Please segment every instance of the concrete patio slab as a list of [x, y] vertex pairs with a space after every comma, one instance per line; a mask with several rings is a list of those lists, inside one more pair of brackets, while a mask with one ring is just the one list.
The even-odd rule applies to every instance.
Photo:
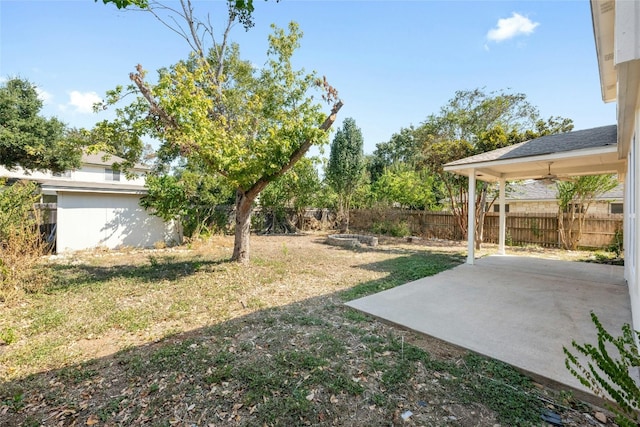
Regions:
[[581, 391], [587, 391], [565, 368], [562, 346], [570, 346], [573, 339], [579, 343], [596, 342], [596, 333], [590, 318], [591, 310], [596, 313], [607, 330], [618, 336], [623, 324], [632, 322], [628, 290], [623, 275], [623, 267], [518, 256], [494, 256], [477, 259], [475, 265], [464, 264], [450, 270], [373, 295], [349, 302], [348, 306], [386, 320], [502, 361], [533, 374]]

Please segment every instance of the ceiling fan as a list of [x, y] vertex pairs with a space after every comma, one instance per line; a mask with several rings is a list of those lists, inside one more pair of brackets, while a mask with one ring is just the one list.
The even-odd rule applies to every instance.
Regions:
[[535, 181], [539, 181], [545, 185], [551, 185], [555, 183], [556, 181], [561, 180], [568, 181], [572, 181], [572, 179], [568, 177], [560, 177], [557, 175], [553, 173], [551, 173], [551, 169], [550, 169], [553, 162], [549, 162], [548, 165], [548, 170], [547, 174], [537, 178], [534, 178]]
[[549, 162], [548, 165], [548, 172], [546, 175], [536, 178], [534, 178], [535, 181], [539, 181], [546, 185], [550, 185], [554, 183], [558, 178], [556, 174], [552, 174], [550, 169], [553, 162]]

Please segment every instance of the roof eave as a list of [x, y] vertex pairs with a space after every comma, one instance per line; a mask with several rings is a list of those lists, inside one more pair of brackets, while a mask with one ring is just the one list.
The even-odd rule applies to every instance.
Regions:
[[617, 75], [614, 60], [614, 51], [615, 47], [614, 40], [615, 34], [614, 30], [615, 22], [615, 2], [608, 0], [590, 0], [595, 43], [600, 80], [601, 92], [602, 98], [604, 102], [611, 102], [616, 101], [617, 93]]
[[618, 161], [616, 144], [601, 147], [576, 150], [533, 156], [479, 162], [444, 166], [444, 170], [450, 172], [461, 175], [469, 176], [475, 171], [477, 178], [484, 181], [494, 182], [501, 179], [510, 180], [520, 180], [541, 177], [545, 172], [535, 168], [529, 169], [521, 168], [513, 172], [501, 172], [505, 166], [513, 166], [540, 163], [544, 166], [550, 163], [557, 164], [561, 162], [580, 158], [585, 159], [590, 157], [599, 159], [603, 156], [607, 158], [607, 162], [598, 160], [598, 167], [585, 172], [581, 167], [565, 168], [562, 172], [562, 176], [588, 174], [623, 173], [624, 162]]

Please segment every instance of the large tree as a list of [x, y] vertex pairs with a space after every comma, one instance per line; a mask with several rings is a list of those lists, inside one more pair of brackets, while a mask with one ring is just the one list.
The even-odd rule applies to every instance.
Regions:
[[[262, 69], [256, 69], [253, 64], [240, 58], [239, 46], [231, 43], [228, 38], [231, 27], [237, 18], [236, 12], [230, 8], [228, 23], [219, 42], [213, 36], [214, 32], [208, 23], [196, 19], [189, 0], [181, 0], [183, 8], [180, 17], [187, 29], [182, 33], [193, 50], [189, 58], [160, 71], [157, 83], [149, 82], [141, 65], [130, 76], [133, 83], [126, 91], [120, 87], [108, 94], [108, 102], [115, 104], [128, 92], [138, 96], [129, 105], [116, 109], [117, 119], [99, 124], [95, 132], [106, 140], [121, 140], [128, 146], [126, 167], [139, 158], [145, 135], [160, 141], [159, 160], [168, 162], [181, 158], [201, 164], [208, 173], [222, 175], [235, 189], [235, 239], [232, 260], [248, 263], [251, 214], [255, 199], [267, 185], [291, 169], [313, 145], [327, 142], [328, 133], [342, 104], [335, 89], [314, 74], [294, 69], [291, 60], [302, 36], [297, 24], [291, 23], [287, 31], [275, 27], [269, 38], [268, 60]], [[330, 114], [322, 113], [322, 107], [311, 94], [314, 90], [321, 92], [323, 99], [332, 105]]]
[[382, 176], [387, 168], [394, 167], [404, 167], [415, 168], [417, 164], [417, 157], [420, 153], [416, 146], [417, 140], [415, 136], [415, 130], [412, 126], [407, 128], [401, 128], [399, 132], [393, 134], [389, 141], [378, 143], [373, 153], [369, 158], [367, 167], [372, 184], [374, 183]]
[[434, 208], [436, 208], [436, 196], [438, 192], [437, 184], [434, 181], [434, 176], [429, 174], [427, 170], [418, 171], [403, 164], [399, 164], [392, 167], [386, 168], [383, 173], [372, 186], [371, 191], [376, 201], [384, 203], [390, 206], [395, 206], [404, 208], [424, 210]]
[[342, 126], [337, 132], [331, 144], [329, 160], [326, 171], [326, 177], [327, 181], [337, 194], [338, 198], [338, 216], [341, 226], [341, 231], [347, 231], [349, 224], [349, 212], [351, 199], [362, 179], [365, 164], [363, 150], [363, 139], [361, 131], [357, 126], [354, 118], [346, 118], [343, 122]]
[[[444, 164], [464, 157], [489, 151], [527, 140], [550, 134], [570, 131], [574, 127], [571, 120], [558, 117], [552, 117], [546, 120], [541, 119], [537, 109], [528, 102], [525, 95], [520, 93], [496, 92], [487, 93], [481, 89], [466, 91], [458, 91], [455, 95], [441, 110], [439, 114], [430, 115], [416, 131], [416, 137], [421, 150], [421, 161], [439, 176], [446, 190], [451, 209], [462, 234], [467, 235], [468, 178], [444, 172], [443, 168]], [[476, 245], [478, 248], [483, 239], [483, 223], [489, 199], [494, 192], [492, 186], [483, 181], [477, 181], [476, 199], [472, 204], [476, 211], [476, 222], [473, 226]]]
[[60, 172], [79, 167], [82, 151], [82, 140], [80, 131], [66, 129], [65, 125], [56, 118], [47, 118], [41, 115], [43, 104], [39, 97], [35, 86], [27, 80], [17, 78], [11, 78], [0, 86], [0, 164], [8, 169], [12, 169], [19, 166], [28, 171], [34, 170]]

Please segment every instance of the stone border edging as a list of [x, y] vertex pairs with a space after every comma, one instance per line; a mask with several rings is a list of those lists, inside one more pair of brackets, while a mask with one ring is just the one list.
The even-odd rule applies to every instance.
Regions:
[[338, 246], [351, 247], [359, 247], [363, 244], [374, 247], [378, 245], [378, 238], [374, 236], [370, 236], [354, 234], [335, 234], [327, 236], [327, 244]]

